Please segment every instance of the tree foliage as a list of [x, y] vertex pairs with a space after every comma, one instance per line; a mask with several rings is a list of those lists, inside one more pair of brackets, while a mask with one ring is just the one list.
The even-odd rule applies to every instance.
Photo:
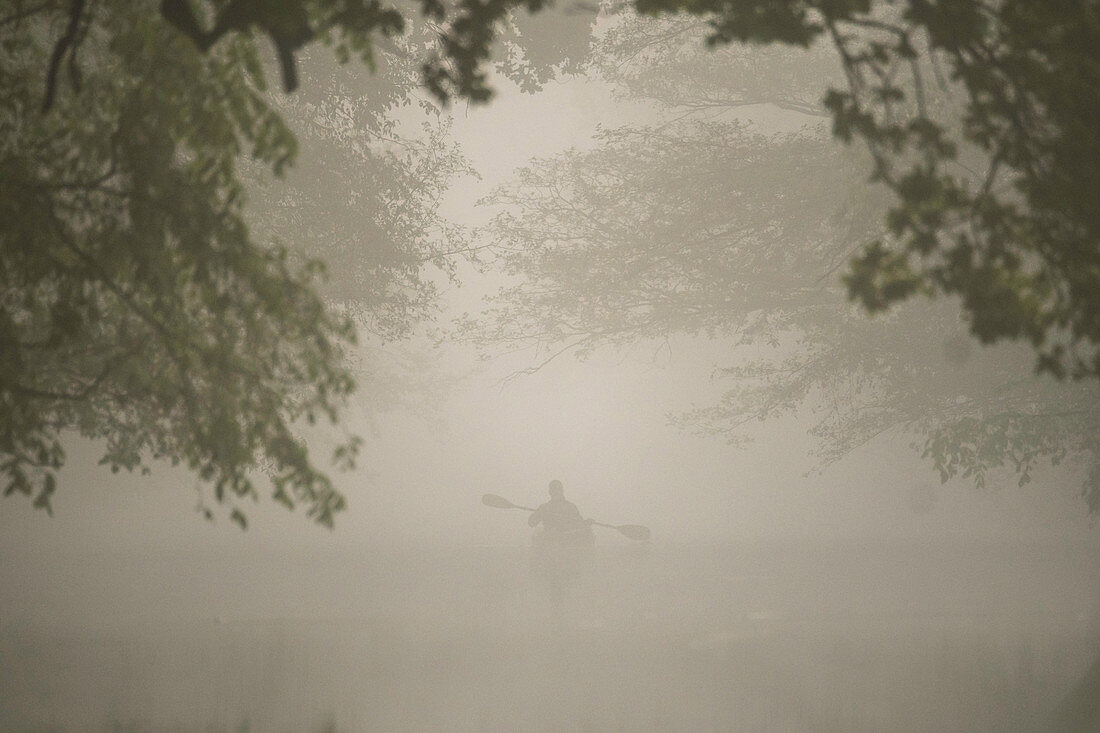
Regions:
[[[1077, 385], [1038, 379], [1028, 373], [1029, 350], [1021, 346], [982, 350], [970, 341], [954, 300], [910, 304], [873, 319], [845, 303], [837, 274], [861, 242], [880, 234], [890, 202], [889, 191], [865, 183], [867, 159], [833, 145], [819, 124], [789, 134], [766, 134], [733, 116], [748, 104], [768, 103], [771, 94], [783, 109], [798, 111], [805, 87], [783, 85], [780, 79], [802, 80], [821, 68], [819, 54], [700, 53], [698, 25], [674, 17], [655, 25], [627, 19], [603, 39], [592, 60], [627, 94], [659, 102], [672, 113], [667, 121], [602, 132], [593, 150], [566, 152], [530, 165], [486, 202], [502, 209], [487, 233], [514, 284], [494, 298], [487, 316], [465, 320], [465, 334], [486, 346], [535, 347], [545, 360], [569, 348], [580, 350], [682, 334], [713, 336], [728, 340], [737, 363], [715, 373], [729, 388], [720, 400], [677, 418], [683, 424], [740, 443], [753, 423], [785, 414], [811, 415], [822, 466], [887, 432], [907, 434], [945, 479], [958, 475], [985, 487], [990, 473], [1004, 466], [1027, 484], [1036, 466], [1070, 457], [1093, 465], [1081, 488], [1092, 512], [1100, 510], [1100, 445], [1100, 395], [1091, 379]], [[756, 89], [735, 79], [722, 88], [720, 69], [734, 63], [777, 81]], [[674, 84], [661, 78], [667, 60]]]
[[[440, 215], [439, 204], [448, 187], [459, 177], [475, 175], [449, 136], [450, 127], [434, 107], [421, 103], [420, 126], [397, 124], [391, 110], [414, 103], [416, 68], [382, 69], [385, 84], [364, 84], [330, 64], [306, 63], [301, 93], [277, 98], [274, 103], [280, 115], [305, 143], [293, 166], [281, 180], [271, 180], [262, 169], [248, 171], [248, 203], [257, 237], [283, 240], [298, 257], [323, 259], [326, 274], [317, 289], [325, 299], [336, 302], [355, 316], [360, 332], [390, 342], [409, 336], [411, 326], [435, 314], [436, 308], [436, 280], [423, 275], [429, 267], [453, 278], [457, 259], [471, 252], [465, 231]], [[402, 90], [404, 94], [391, 100], [377, 92]]]
[[[274, 466], [275, 497], [289, 504], [302, 500], [326, 524], [343, 500], [290, 432], [297, 418], [333, 417], [353, 383], [339, 356], [353, 340], [353, 328], [322, 306], [311, 279], [320, 268], [258, 243], [248, 223], [239, 162], [247, 156], [281, 176], [296, 157], [298, 144], [282, 117], [288, 113], [339, 136], [341, 109], [318, 104], [276, 109], [269, 100], [257, 39], [271, 41], [285, 90], [300, 87], [301, 63], [316, 42], [331, 46], [337, 58], [410, 71], [437, 101], [489, 99], [489, 59], [500, 43], [506, 47], [504, 71], [531, 89], [549, 78], [549, 69], [575, 70], [585, 55], [592, 10], [548, 16], [544, 41], [537, 20], [546, 0], [423, 0], [414, 7], [386, 7], [376, 0], [165, 0], [120, 6], [95, 0], [16, 0], [0, 14], [0, 245], [3, 422], [0, 443], [7, 492], [27, 493], [48, 509], [66, 429], [108, 440], [105, 463], [134, 468], [148, 455], [182, 460], [214, 484], [216, 498], [255, 496], [254, 467]], [[1094, 2], [1043, 3], [1038, 0], [874, 3], [869, 0], [635, 1], [639, 15], [671, 15], [674, 34], [634, 49], [630, 83], [667, 103], [717, 109], [757, 102], [769, 87], [751, 70], [757, 56], [729, 52], [739, 42], [833, 48], [846, 81], [824, 97], [836, 137], [865, 141], [874, 176], [896, 197], [885, 217], [888, 229], [853, 260], [846, 279], [850, 296], [877, 311], [919, 292], [959, 295], [972, 332], [984, 341], [1024, 339], [1039, 353], [1039, 367], [1059, 377], [1100, 374], [1095, 134], [1090, 134], [1098, 103], [1098, 11]], [[429, 189], [461, 171], [461, 161], [435, 142], [414, 152], [372, 158], [380, 173], [359, 178], [374, 196], [377, 230], [417, 245], [391, 248], [355, 278], [370, 285], [376, 329], [393, 333], [422, 310], [428, 294], [414, 273], [421, 262], [447, 256], [441, 241], [410, 232], [412, 218], [431, 213], [431, 197], [417, 201], [403, 175], [426, 161]], [[704, 79], [710, 91], [691, 100], [679, 99], [680, 79], [644, 74], [636, 60], [701, 23], [708, 29], [708, 43], [739, 71], [737, 83], [723, 87], [721, 73]], [[789, 93], [773, 104], [812, 113], [808, 76], [778, 71], [774, 60], [765, 65]], [[411, 18], [422, 17], [423, 35], [397, 41]], [[717, 282], [691, 294], [707, 300], [728, 283]], [[311, 211], [307, 184], [297, 214]], [[383, 104], [350, 112], [377, 115]]]
[[[346, 357], [356, 341], [356, 326], [388, 339], [402, 335], [431, 308], [432, 285], [420, 275], [426, 261], [450, 267], [445, 248], [462, 244], [433, 211], [441, 191], [465, 167], [437, 125], [427, 136], [400, 135], [386, 112], [409, 101], [421, 79], [420, 61], [430, 56], [427, 28], [398, 39], [402, 15], [375, 2], [145, 2], [121, 5], [90, 1], [8, 3], [0, 17], [0, 332], [0, 464], [5, 494], [24, 494], [49, 512], [66, 443], [77, 434], [106, 443], [102, 461], [114, 470], [142, 468], [156, 458], [184, 464], [212, 485], [214, 500], [230, 505], [230, 518], [245, 526], [242, 501], [266, 490], [288, 507], [303, 503], [311, 517], [328, 526], [346, 500], [309, 456], [297, 428], [324, 417], [334, 421], [355, 384]], [[339, 61], [357, 57], [388, 76], [377, 84], [330, 72], [360, 93], [335, 95], [330, 84], [317, 83], [309, 44], [315, 40], [333, 47]], [[302, 69], [313, 86], [304, 98], [270, 97], [257, 31], [273, 42], [284, 87], [298, 87]], [[287, 121], [303, 130], [312, 143], [296, 182], [277, 182], [299, 158], [299, 145]], [[337, 464], [352, 465], [360, 441], [352, 435], [334, 451]], [[332, 177], [343, 174], [344, 207], [332, 207]], [[336, 277], [329, 277], [314, 256], [335, 254]], [[355, 303], [335, 311], [317, 296], [319, 286], [327, 296]], [[364, 233], [356, 219], [373, 222]]]
[[[485, 67], [491, 44], [518, 2], [425, 3], [399, 9], [374, 1], [163, 0], [120, 5], [88, 0], [8, 3], [0, 17], [0, 215], [0, 281], [4, 285], [0, 323], [1, 468], [6, 492], [33, 495], [35, 506], [49, 510], [68, 432], [106, 441], [103, 464], [132, 470], [157, 457], [184, 463], [213, 485], [215, 499], [232, 505], [231, 518], [245, 526], [240, 500], [258, 495], [258, 468], [270, 474], [274, 499], [288, 506], [304, 503], [312, 517], [329, 526], [345, 499], [309, 458], [294, 426], [325, 416], [333, 420], [355, 385], [345, 358], [358, 328], [378, 338], [398, 338], [433, 309], [434, 287], [421, 273], [428, 263], [453, 275], [453, 255], [466, 249], [462, 234], [435, 213], [441, 193], [455, 176], [469, 172], [438, 122], [416, 136], [397, 129], [389, 111], [418, 100], [415, 89], [425, 85], [438, 100], [488, 98]], [[385, 78], [376, 84], [318, 59], [316, 44], [329, 46], [340, 63], [356, 58]], [[270, 41], [283, 88], [299, 97], [269, 96], [260, 41]], [[339, 463], [351, 464], [359, 443], [353, 436], [335, 450]], [[516, 74], [556, 60], [545, 54], [515, 67]], [[311, 142], [303, 157], [291, 125]], [[317, 290], [344, 305], [335, 311], [321, 301]], [[303, 163], [287, 183], [283, 179], [296, 161]]]
[[728, 335], [741, 329], [740, 316], [753, 312], [770, 313], [772, 318], [789, 318], [799, 308], [830, 303], [830, 294], [822, 260], [836, 257], [827, 222], [817, 217], [838, 210], [845, 194], [841, 188], [821, 186], [821, 179], [844, 162], [819, 141], [795, 135], [762, 135], [736, 123], [698, 121], [676, 126], [624, 128], [601, 132], [596, 150], [564, 153], [521, 170], [515, 182], [499, 189], [489, 201], [504, 208], [488, 233], [506, 274], [519, 276], [518, 283], [501, 293], [490, 333], [482, 330], [484, 319], [469, 320], [467, 331], [486, 341], [538, 346], [558, 344], [581, 349], [676, 333]]
[[727, 113], [732, 110], [763, 105], [812, 117], [827, 117], [827, 112], [821, 103], [822, 89], [843, 82], [840, 65], [827, 49], [819, 47], [794, 51], [785, 48], [730, 44], [703, 48], [708, 26], [705, 21], [687, 14], [663, 16], [659, 19], [619, 13], [607, 18], [607, 27], [594, 41], [585, 62], [587, 68], [612, 84], [617, 94], [683, 113]]
[[[64, 454], [62, 439], [68, 431], [107, 442], [102, 461], [114, 470], [136, 468], [152, 457], [184, 463], [212, 485], [216, 499], [234, 504], [234, 519], [244, 525], [239, 500], [258, 495], [253, 470], [261, 459], [270, 464], [274, 497], [285, 503], [303, 502], [310, 515], [326, 525], [345, 502], [328, 477], [314, 467], [292, 425], [299, 418], [332, 417], [355, 383], [339, 360], [356, 336], [350, 324], [327, 310], [312, 289], [315, 266], [294, 270], [285, 251], [255, 245], [241, 212], [242, 190], [235, 174], [235, 160], [243, 151], [280, 170], [295, 154], [295, 139], [263, 97], [262, 71], [254, 49], [242, 38], [229, 40], [215, 55], [199, 56], [154, 14], [123, 7], [96, 6], [95, 24], [83, 30], [80, 95], [57, 95], [48, 114], [40, 113], [41, 79], [55, 40], [47, 16], [5, 20], [0, 77], [0, 279], [4, 284], [0, 321], [0, 415], [0, 450], [6, 493], [34, 494], [34, 505], [48, 509]], [[355, 442], [338, 449], [350, 458]]]
[[[685, 3], [681, 0], [638, 0], [634, 6], [642, 13], [696, 16], [707, 21], [711, 46], [741, 42], [809, 47], [821, 40], [832, 45], [841, 61], [847, 85], [829, 89], [824, 99], [838, 139], [863, 141], [873, 160], [873, 177], [890, 188], [897, 198], [887, 215], [888, 235], [867, 245], [846, 276], [850, 296], [873, 313], [921, 291], [959, 295], [973, 333], [984, 342], [1027, 340], [1038, 352], [1038, 368], [1060, 377], [1100, 376], [1100, 208], [1097, 204], [1100, 144], [1091, 127], [1100, 109], [1100, 6], [1091, 1], [1050, 3], [1039, 0], [875, 3], [870, 0], [749, 0]], [[957, 104], [936, 104], [941, 90], [956, 94]]]
[[542, 89], [544, 84], [563, 75], [584, 73], [589, 56], [594, 26], [597, 20], [597, 9], [593, 3], [566, 1], [540, 8], [537, 12], [521, 9], [514, 10], [500, 26], [497, 42], [500, 57], [496, 63], [496, 68], [520, 87], [525, 92], [533, 93]]

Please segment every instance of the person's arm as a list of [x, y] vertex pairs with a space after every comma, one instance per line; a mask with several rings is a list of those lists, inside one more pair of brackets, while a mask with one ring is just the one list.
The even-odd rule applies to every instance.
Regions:
[[587, 526], [593, 524], [595, 520], [584, 518], [579, 509], [575, 504], [570, 503], [570, 513], [578, 526], [582, 524]]
[[542, 508], [541, 506], [537, 509], [529, 516], [528, 523], [530, 527], [534, 527], [542, 521]]

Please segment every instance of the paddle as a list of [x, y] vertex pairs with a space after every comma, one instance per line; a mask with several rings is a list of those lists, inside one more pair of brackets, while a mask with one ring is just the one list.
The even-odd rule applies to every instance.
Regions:
[[[630, 539], [640, 541], [649, 541], [651, 534], [650, 529], [644, 526], [631, 524], [623, 525], [616, 525], [593, 521], [588, 523], [598, 526], [614, 529]], [[502, 497], [491, 494], [485, 494], [482, 498], [482, 503], [488, 506], [496, 508], [514, 508], [526, 511], [536, 511], [533, 508], [517, 505]]]
[[592, 521], [589, 523], [599, 526], [614, 529], [630, 539], [640, 541], [649, 541], [651, 533], [647, 526], [629, 524], [625, 525], [615, 525]]
[[496, 508], [515, 508], [527, 511], [536, 511], [533, 508], [517, 505], [502, 497], [491, 494], [485, 494], [482, 498], [483, 504]]

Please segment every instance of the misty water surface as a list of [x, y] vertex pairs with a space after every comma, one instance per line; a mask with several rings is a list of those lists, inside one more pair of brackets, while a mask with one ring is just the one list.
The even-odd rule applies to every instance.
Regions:
[[65, 568], [39, 568], [50, 589], [24, 587], [56, 609], [52, 618], [8, 618], [0, 634], [0, 726], [5, 730], [500, 730], [729, 730], [733, 731], [1041, 730], [1056, 701], [1091, 661], [1089, 643], [1095, 638], [1097, 579], [1080, 570], [1083, 547], [1005, 542], [913, 543], [883, 541], [654, 544], [646, 547], [604, 536], [593, 563], [558, 596], [532, 568], [524, 546], [414, 546], [306, 553], [248, 552], [235, 559], [204, 551], [69, 557]]

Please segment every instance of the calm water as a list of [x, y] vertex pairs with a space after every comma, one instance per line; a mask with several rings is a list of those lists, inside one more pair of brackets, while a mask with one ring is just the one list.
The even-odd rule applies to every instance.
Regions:
[[609, 542], [577, 576], [560, 583], [534, 572], [524, 548], [434, 548], [240, 558], [176, 554], [75, 559], [67, 572], [21, 590], [30, 601], [0, 629], [0, 730], [252, 731], [627, 731], [1029, 731], [1043, 728], [1053, 706], [1099, 651], [1097, 556], [1080, 547], [990, 545], [954, 546], [872, 543], [747, 546], [633, 546]]

